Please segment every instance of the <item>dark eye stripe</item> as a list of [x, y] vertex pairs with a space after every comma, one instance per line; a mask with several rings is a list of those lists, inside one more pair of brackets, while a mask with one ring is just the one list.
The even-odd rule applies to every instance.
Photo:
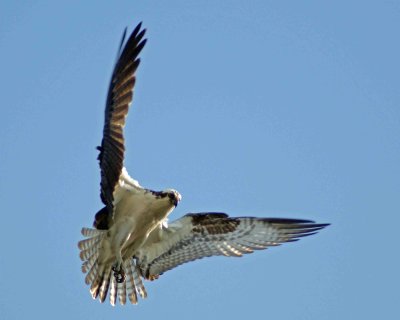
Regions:
[[168, 197], [171, 199], [175, 199], [175, 194], [173, 193], [168, 193]]

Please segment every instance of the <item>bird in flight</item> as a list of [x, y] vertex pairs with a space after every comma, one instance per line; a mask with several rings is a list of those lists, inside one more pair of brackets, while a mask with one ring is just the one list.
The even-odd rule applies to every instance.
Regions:
[[142, 187], [137, 181], [130, 177], [124, 165], [124, 154], [125, 148], [123, 131], [129, 107], [132, 101], [137, 69], [140, 63], [139, 55], [146, 43], [145, 32], [140, 23], [133, 31], [125, 44], [126, 30], [123, 35], [119, 48], [117, 59], [112, 75], [106, 102], [103, 135], [98, 157], [101, 173], [101, 197], [104, 207], [95, 214], [93, 228], [82, 228], [81, 234], [86, 238], [78, 243], [86, 285], [90, 285], [90, 292], [93, 298], [104, 302], [108, 295], [113, 306], [119, 298], [120, 304], [124, 305], [128, 298], [131, 303], [136, 304], [139, 296], [144, 299], [147, 295], [142, 279], [155, 280], [163, 273], [184, 263], [206, 257], [219, 255], [237, 257], [286, 242], [293, 242], [302, 237], [314, 234], [329, 224], [318, 224], [309, 220], [278, 218], [230, 217], [226, 213], [213, 212], [189, 213], [167, 225], [167, 217], [180, 202], [181, 196], [176, 190], [170, 189], [155, 191]]

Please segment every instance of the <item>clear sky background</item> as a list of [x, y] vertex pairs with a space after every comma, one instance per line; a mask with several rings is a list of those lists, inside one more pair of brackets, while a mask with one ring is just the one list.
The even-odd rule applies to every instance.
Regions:
[[[400, 44], [400, 1], [102, 1], [4, 1], [0, 2], [0, 89], [1, 93], [0, 158], [1, 247], [0, 264], [0, 319], [7, 319], [188, 319], [394, 319], [399, 316], [400, 265], [398, 231], [400, 223]], [[126, 25], [131, 30], [143, 19], [149, 41], [142, 53], [134, 102], [129, 115], [125, 133], [127, 144], [126, 165], [130, 173], [144, 186], [154, 189], [176, 188], [184, 198], [169, 219], [175, 219], [188, 212], [220, 211], [239, 216], [306, 218], [333, 224], [315, 236], [240, 258], [216, 258], [203, 260], [181, 266], [146, 284], [149, 297], [135, 306], [113, 307], [92, 300], [81, 272], [77, 246], [82, 226], [90, 226], [95, 212], [102, 206], [99, 196], [99, 172], [96, 147], [101, 141], [105, 97], [121, 34]]]

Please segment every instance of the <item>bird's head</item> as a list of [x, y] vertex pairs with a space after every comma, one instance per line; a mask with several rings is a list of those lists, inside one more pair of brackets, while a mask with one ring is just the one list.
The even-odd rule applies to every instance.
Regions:
[[176, 190], [172, 189], [167, 189], [163, 191], [168, 197], [173, 205], [176, 207], [181, 200], [181, 195]]

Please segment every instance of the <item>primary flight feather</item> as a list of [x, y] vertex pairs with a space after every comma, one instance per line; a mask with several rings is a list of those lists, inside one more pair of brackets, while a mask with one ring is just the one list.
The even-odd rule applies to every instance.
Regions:
[[145, 32], [140, 23], [133, 31], [125, 43], [126, 29], [123, 35], [111, 79], [106, 103], [103, 136], [98, 157], [101, 173], [101, 197], [104, 207], [96, 213], [92, 228], [82, 228], [82, 235], [87, 238], [78, 243], [82, 265], [82, 271], [86, 273], [85, 282], [89, 285], [92, 297], [104, 302], [108, 295], [111, 304], [115, 305], [117, 299], [124, 305], [128, 298], [131, 303], [137, 303], [138, 296], [145, 298], [147, 294], [141, 278], [151, 280], [157, 279], [163, 273], [181, 264], [205, 257], [220, 255], [237, 257], [286, 242], [296, 241], [301, 237], [311, 235], [329, 224], [316, 224], [309, 220], [276, 218], [230, 217], [226, 214], [217, 212], [189, 213], [167, 225], [166, 220], [168, 216], [181, 200], [180, 194], [175, 190], [154, 191], [142, 187], [137, 181], [130, 177], [124, 166], [124, 155], [125, 149], [123, 131], [129, 107], [132, 102], [137, 69], [140, 63], [139, 55], [146, 43]]

